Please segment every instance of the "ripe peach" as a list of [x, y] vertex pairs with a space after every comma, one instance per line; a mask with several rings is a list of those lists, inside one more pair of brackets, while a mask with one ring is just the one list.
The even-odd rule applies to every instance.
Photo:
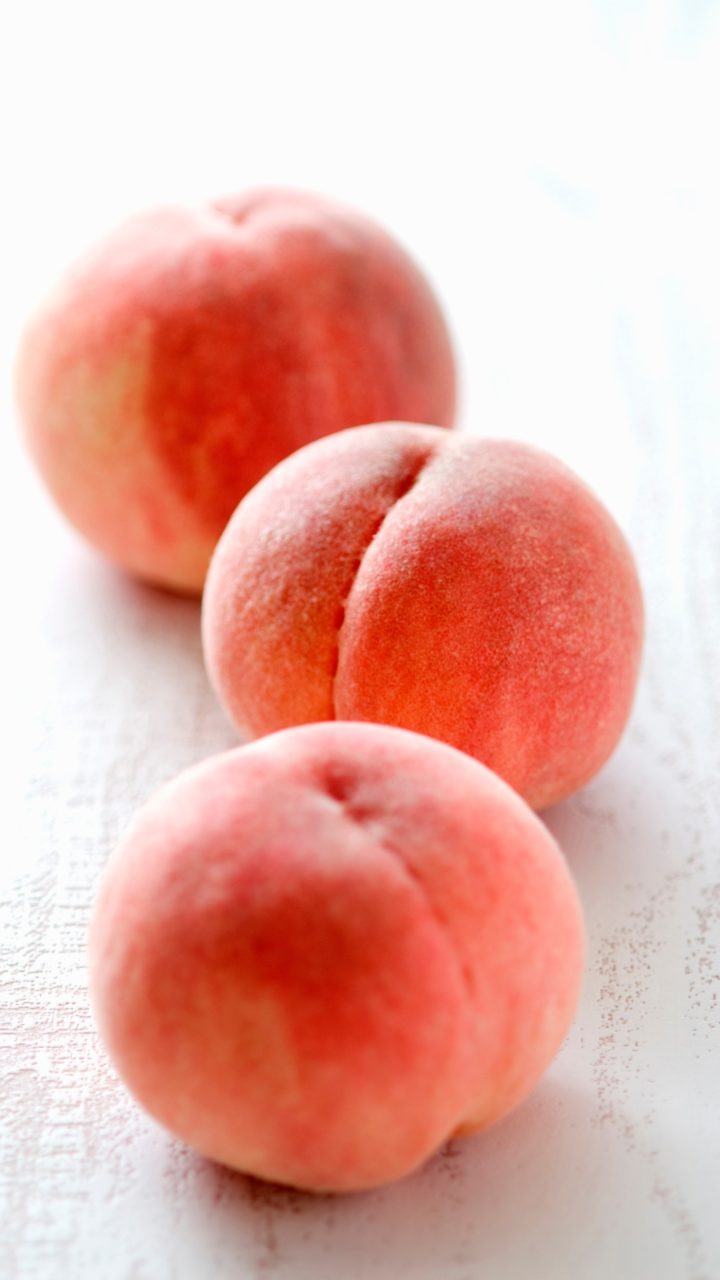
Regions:
[[308, 446], [276, 468], [243, 500], [219, 543], [209, 572], [203, 611], [204, 646], [209, 675], [222, 702], [242, 731], [256, 736], [294, 724], [332, 718], [390, 723], [439, 738], [482, 760], [538, 809], [583, 786], [610, 755], [629, 716], [643, 637], [640, 587], [629, 547], [608, 512], [576, 477], [552, 457], [521, 444], [456, 436], [428, 427], [384, 424], [345, 432]]
[[303, 444], [338, 429], [393, 417], [451, 425], [454, 409], [454, 365], [448, 335], [436, 301], [421, 273], [400, 247], [378, 227], [350, 209], [320, 197], [282, 190], [258, 190], [195, 209], [165, 208], [135, 217], [77, 265], [27, 330], [18, 361], [18, 396], [30, 449], [49, 488], [64, 513], [99, 550], [136, 575], [183, 591], [200, 591], [212, 549], [239, 499], [279, 460]]
[[565, 862], [543, 825], [506, 785], [469, 757], [428, 738], [384, 726], [327, 723], [287, 731], [204, 762], [163, 789], [143, 810], [106, 870], [91, 929], [92, 991], [99, 1027], [122, 1078], [148, 1111], [203, 1154], [255, 1175], [311, 1189], [351, 1190], [399, 1178], [424, 1160], [446, 1137], [493, 1123], [527, 1094], [555, 1054], [574, 1012], [582, 969], [583, 930], [580, 906]]

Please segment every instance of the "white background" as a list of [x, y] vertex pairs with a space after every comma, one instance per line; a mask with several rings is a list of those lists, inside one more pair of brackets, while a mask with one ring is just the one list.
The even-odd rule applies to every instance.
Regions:
[[[565, 1280], [708, 1280], [720, 1274], [720, 1007], [720, 817], [720, 5], [702, 0], [544, 3], [262, 3], [26, 3], [6, 6], [0, 32], [0, 115], [3, 191], [0, 207], [0, 358], [2, 365], [3, 663], [4, 792], [0, 849], [0, 1117], [0, 1276], [105, 1280], [395, 1280]], [[21, 319], [72, 255], [129, 211], [157, 202], [202, 199], [265, 181], [320, 189], [358, 204], [392, 229], [424, 263], [450, 315], [463, 369], [462, 430], [521, 437], [556, 451], [593, 485], [624, 526], [637, 552], [649, 610], [646, 661], [633, 721], [617, 755], [587, 790], [546, 815], [578, 878], [591, 932], [588, 975], [578, 1020], [559, 1059], [532, 1099], [493, 1131], [449, 1148], [417, 1175], [392, 1188], [346, 1199], [297, 1195], [228, 1174], [195, 1157], [140, 1114], [117, 1083], [94, 1036], [86, 1001], [84, 948], [88, 911], [104, 860], [137, 804], [182, 766], [235, 742], [206, 685], [199, 650], [197, 606], [127, 583], [85, 548], [52, 509], [19, 449], [9, 377]]]

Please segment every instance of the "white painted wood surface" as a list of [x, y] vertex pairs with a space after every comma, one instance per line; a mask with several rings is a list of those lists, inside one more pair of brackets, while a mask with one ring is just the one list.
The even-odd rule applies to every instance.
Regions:
[[649, 610], [646, 658], [632, 725], [612, 762], [585, 791], [546, 815], [580, 884], [590, 931], [589, 969], [578, 1020], [561, 1054], [536, 1094], [500, 1127], [449, 1148], [403, 1184], [351, 1198], [314, 1197], [262, 1185], [206, 1163], [154, 1126], [125, 1095], [96, 1040], [86, 1000], [85, 942], [89, 908], [106, 857], [137, 805], [180, 768], [236, 741], [211, 696], [201, 665], [197, 606], [127, 582], [83, 547], [51, 508], [18, 448], [7, 380], [4, 384], [3, 826], [0, 853], [0, 1277], [27, 1280], [480, 1280], [711, 1280], [720, 1275], [720, 383], [720, 202], [715, 182], [720, 65], [717, 5], [657, 3], [529, 6], [489, 18], [452, 3], [430, 13], [371, 3], [343, 26], [336, 5], [203, 6], [202, 19], [133, 4], [108, 34], [91, 5], [25, 6], [4, 49], [15, 112], [3, 253], [2, 364], [8, 372], [22, 312], [72, 251], [129, 207], [278, 178], [334, 191], [370, 209], [412, 244], [430, 268], [454, 321], [465, 372], [462, 429], [522, 437], [556, 451], [589, 480], [622, 522], [637, 552]]

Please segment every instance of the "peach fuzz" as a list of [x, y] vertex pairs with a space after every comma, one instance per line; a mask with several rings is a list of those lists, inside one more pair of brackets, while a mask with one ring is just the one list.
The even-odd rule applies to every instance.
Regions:
[[632, 555], [614, 520], [586, 486], [551, 456], [522, 444], [454, 435], [429, 427], [384, 424], [342, 433], [304, 448], [269, 474], [239, 506], [216, 550], [208, 577], [202, 615], [207, 672], [222, 702], [241, 731], [255, 737], [297, 723], [336, 718], [392, 724], [439, 738], [479, 759], [502, 777], [536, 809], [551, 804], [582, 786], [609, 757], [628, 718], [637, 678], [642, 638], [642, 598]]
[[31, 453], [58, 506], [83, 535], [110, 559], [142, 578], [186, 592], [200, 592], [214, 544], [241, 497], [279, 460], [309, 441], [339, 429], [395, 417], [452, 425], [455, 395], [454, 363], [445, 323], [428, 283], [404, 250], [379, 227], [351, 209], [316, 195], [266, 188], [194, 208], [166, 207], [136, 216], [76, 265], [29, 326], [20, 349], [17, 374], [18, 401]]
[[434, 740], [384, 726], [328, 723], [286, 731], [199, 764], [165, 788], [145, 807], [107, 867], [91, 928], [91, 987], [99, 1028], [125, 1084], [151, 1114], [203, 1154], [246, 1172], [307, 1189], [345, 1191], [377, 1185], [409, 1173], [448, 1137], [490, 1125], [520, 1101], [541, 1077], [567, 1030], [577, 1001], [584, 947], [581, 909], [564, 860], [544, 826], [507, 786], [472, 759]]

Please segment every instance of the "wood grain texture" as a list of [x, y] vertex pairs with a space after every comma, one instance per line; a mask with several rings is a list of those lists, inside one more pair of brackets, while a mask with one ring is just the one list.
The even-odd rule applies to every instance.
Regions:
[[[648, 610], [646, 657], [632, 723], [615, 757], [588, 788], [545, 815], [577, 878], [589, 922], [587, 982], [577, 1021], [559, 1057], [534, 1095], [500, 1126], [447, 1148], [416, 1175], [390, 1188], [347, 1198], [303, 1195], [234, 1175], [196, 1156], [149, 1121], [123, 1092], [96, 1037], [87, 1000], [85, 948], [89, 912], [103, 864], [138, 804], [179, 769], [236, 741], [213, 699], [202, 668], [197, 605], [128, 583], [81, 546], [51, 509], [16, 444], [8, 395], [0, 455], [6, 535], [2, 705], [6, 754], [0, 870], [0, 1277], [15, 1280], [416, 1280], [714, 1280], [720, 1273], [720, 647], [720, 271], [716, 245], [720, 207], [705, 165], [715, 146], [720, 38], [703, 5], [600, 5], [562, 10], [577, 61], [570, 65], [528, 10], [533, 57], [516, 52], [514, 19], [486, 56], [470, 29], [447, 39], [418, 26], [418, 48], [431, 61], [438, 38], [450, 59], [439, 122], [423, 115], [423, 84], [406, 71], [425, 144], [440, 129], [434, 157], [439, 212], [426, 209], [427, 173], [408, 168], [396, 189], [397, 152], [373, 115], [378, 148], [360, 167], [356, 192], [339, 143], [317, 161], [326, 183], [385, 209], [416, 233], [444, 289], [460, 342], [465, 388], [463, 429], [523, 438], [557, 453], [589, 481], [618, 517], [637, 552]], [[478, 144], [480, 56], [487, 75], [513, 52], [525, 76], [527, 152], [505, 119], [512, 164], [483, 143], [483, 189], [466, 164]], [[2, 314], [3, 364], [8, 366], [29, 287], [18, 288]], [[359, 70], [344, 88], [351, 137], [365, 138], [368, 118], [351, 115], [362, 88]], [[317, 96], [327, 87], [319, 54], [301, 80]], [[41, 267], [50, 269], [36, 209], [30, 209]], [[589, 35], [576, 14], [602, 13]], [[57, 259], [72, 237], [67, 224], [56, 240]], [[149, 136], [144, 182], [157, 158]], [[392, 38], [400, 49], [403, 31], [388, 14]]]

